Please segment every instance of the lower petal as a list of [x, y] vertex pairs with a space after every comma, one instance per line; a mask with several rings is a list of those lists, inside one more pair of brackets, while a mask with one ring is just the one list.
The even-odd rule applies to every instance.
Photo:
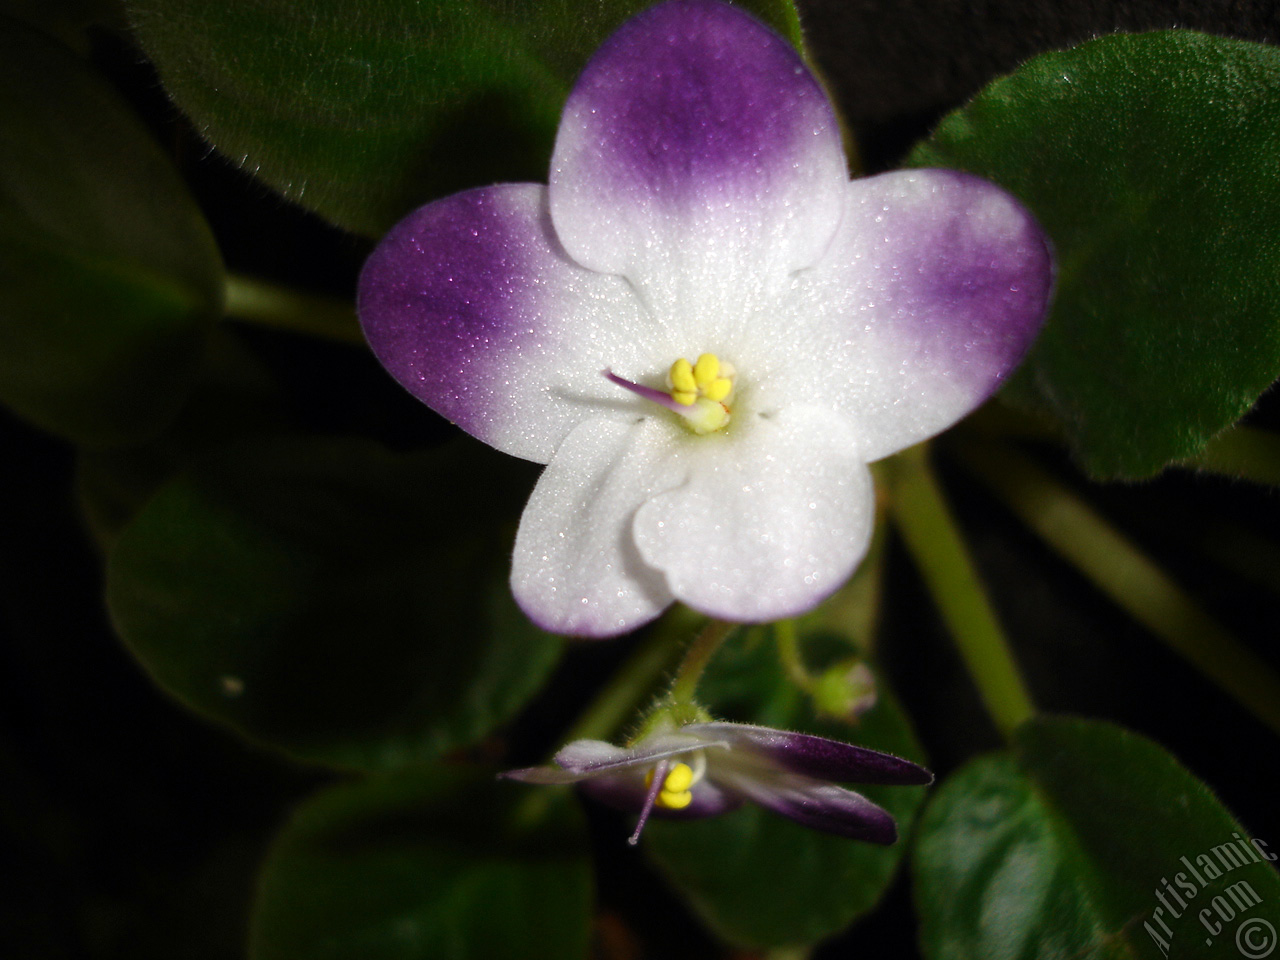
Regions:
[[539, 480], [524, 511], [516, 540], [511, 581], [516, 600], [528, 616], [546, 630], [562, 634], [598, 637], [620, 635], [654, 619], [675, 599], [662, 576], [638, 555], [631, 532], [633, 519], [642, 502], [684, 481], [679, 462], [673, 458], [679, 427], [651, 417], [628, 422], [604, 419], [591, 420], [577, 426], [563, 442]]
[[897, 838], [896, 824], [889, 813], [860, 794], [823, 781], [792, 774], [774, 774], [766, 778], [717, 768], [716, 779], [721, 786], [803, 826], [853, 839], [882, 844], [893, 844]]
[[694, 438], [701, 450], [689, 450], [692, 471], [689, 483], [653, 497], [636, 513], [634, 531], [641, 558], [664, 574], [672, 596], [711, 616], [742, 622], [764, 622], [797, 615], [817, 605], [845, 581], [865, 553], [873, 521], [874, 501], [869, 471], [856, 457], [852, 432], [842, 418], [828, 411], [796, 406], [732, 426], [733, 436]]

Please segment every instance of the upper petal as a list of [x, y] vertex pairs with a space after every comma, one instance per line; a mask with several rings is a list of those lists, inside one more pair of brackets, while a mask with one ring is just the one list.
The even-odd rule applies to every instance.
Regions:
[[860, 460], [848, 425], [838, 415], [817, 408], [794, 406], [767, 417], [747, 415], [731, 424], [726, 434], [693, 438], [686, 456], [692, 468], [687, 483], [652, 497], [635, 515], [634, 538], [644, 561], [663, 572], [674, 597], [709, 615], [734, 621], [763, 622], [796, 615], [815, 606], [845, 581], [865, 552], [873, 521], [874, 506], [869, 472]]
[[619, 747], [604, 741], [586, 739], [573, 741], [561, 748], [554, 757], [556, 765], [519, 769], [505, 772], [500, 776], [525, 782], [540, 783], [567, 783], [639, 769], [649, 768], [662, 759], [708, 748], [724, 748], [726, 744], [713, 739], [674, 732], [651, 737], [636, 747]]
[[789, 272], [814, 262], [831, 239], [839, 221], [847, 175], [836, 120], [826, 96], [790, 45], [756, 20], [729, 5], [709, 0], [675, 0], [649, 9], [625, 23], [592, 57], [566, 103], [552, 161], [549, 204], [557, 235], [572, 258], [593, 269], [628, 276], [661, 319], [684, 311], [687, 316], [732, 316], [784, 281]]
[[1053, 265], [1046, 237], [1028, 211], [998, 186], [964, 172], [912, 169], [851, 182], [845, 216], [833, 243], [816, 266], [797, 275], [778, 319], [794, 325], [789, 389], [802, 382], [806, 393], [819, 393], [858, 421], [860, 449], [870, 462], [943, 431], [991, 395], [1030, 347], [1043, 321], [1052, 287]]
[[674, 598], [661, 574], [640, 558], [630, 533], [635, 512], [647, 498], [684, 481], [684, 468], [677, 456], [680, 426], [655, 418], [634, 417], [628, 423], [598, 418], [579, 425], [563, 443], [540, 478], [522, 516], [516, 539], [511, 580], [516, 600], [528, 616], [545, 629], [558, 633], [598, 637], [619, 635], [654, 619]]
[[424, 206], [397, 225], [368, 259], [360, 278], [358, 308], [365, 335], [379, 360], [411, 393], [474, 436], [510, 454], [544, 463], [577, 422], [613, 410], [618, 391], [599, 374], [605, 366], [651, 366], [645, 347], [648, 321], [642, 306], [624, 280], [587, 271], [568, 258], [555, 239], [546, 209], [546, 189], [538, 185], [512, 184], [467, 191]]
[[684, 729], [687, 733], [728, 743], [735, 759], [753, 754], [772, 764], [794, 773], [825, 780], [879, 784], [922, 785], [933, 782], [933, 774], [916, 764], [893, 755], [829, 738], [754, 725], [724, 722], [693, 724]]

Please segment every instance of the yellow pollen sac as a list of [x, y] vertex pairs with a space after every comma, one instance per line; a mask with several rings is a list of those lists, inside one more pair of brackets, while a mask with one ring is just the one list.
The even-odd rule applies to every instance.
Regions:
[[694, 433], [705, 434], [724, 428], [730, 418], [728, 403], [733, 391], [735, 370], [731, 364], [721, 362], [715, 354], [703, 353], [693, 365], [686, 358], [680, 358], [672, 364], [667, 377], [671, 397], [678, 405], [697, 408], [684, 415]]
[[681, 358], [673, 363], [669, 372], [670, 384], [674, 392], [696, 394], [698, 390], [698, 382], [695, 376], [694, 369], [687, 359]]
[[[676, 763], [667, 774], [655, 802], [656, 806], [675, 810], [682, 809], [690, 804], [692, 800], [691, 788], [696, 780], [692, 767], [684, 763]], [[646, 787], [651, 786], [653, 778], [653, 771], [648, 771], [645, 779]]]

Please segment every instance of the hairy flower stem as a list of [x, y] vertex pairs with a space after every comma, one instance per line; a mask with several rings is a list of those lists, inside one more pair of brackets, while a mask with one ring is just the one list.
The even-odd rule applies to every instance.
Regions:
[[706, 667], [723, 641], [730, 635], [737, 625], [723, 621], [711, 620], [702, 629], [687, 649], [676, 673], [668, 698], [673, 707], [690, 709], [690, 723], [694, 718], [695, 696], [698, 684]]
[[774, 624], [774, 634], [777, 644], [780, 661], [792, 683], [801, 690], [810, 695], [814, 692], [815, 683], [806, 666], [800, 646], [798, 632], [794, 620], [785, 620]]
[[631, 654], [565, 735], [565, 742], [582, 739], [610, 739], [634, 713], [639, 705], [650, 696], [674, 658], [671, 631], [660, 626], [641, 644]]
[[1017, 726], [1034, 714], [1035, 709], [1002, 630], [928, 460], [927, 448], [922, 444], [884, 462], [880, 472], [890, 483], [892, 516], [933, 597], [987, 709], [1003, 736], [1008, 740]]
[[1280, 734], [1280, 676], [1197, 605], [1173, 579], [1078, 496], [1029, 459], [1002, 444], [985, 444], [961, 450], [961, 461], [1054, 550], [1071, 563], [1113, 601], [1245, 707], [1272, 730]]
[[262, 280], [236, 275], [228, 275], [225, 286], [225, 312], [227, 316], [263, 326], [311, 335], [341, 342], [365, 344], [351, 302], [301, 292]]
[[[634, 650], [563, 737], [563, 743], [584, 739], [609, 739], [632, 715], [645, 698], [650, 696], [674, 657], [671, 630], [660, 626]], [[515, 808], [509, 822], [510, 828], [517, 834], [533, 828], [546, 815], [556, 791], [540, 790], [529, 793]], [[680, 616], [673, 619], [684, 621]]]

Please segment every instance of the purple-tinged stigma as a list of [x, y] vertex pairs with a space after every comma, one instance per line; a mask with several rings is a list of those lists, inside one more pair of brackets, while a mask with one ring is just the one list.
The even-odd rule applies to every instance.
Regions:
[[731, 416], [729, 402], [732, 398], [736, 371], [732, 364], [721, 362], [715, 354], [703, 353], [694, 364], [682, 357], [672, 364], [667, 375], [667, 391], [641, 386], [618, 376], [610, 370], [604, 371], [605, 376], [616, 384], [679, 415], [695, 434], [703, 435], [721, 430], [729, 423]]

